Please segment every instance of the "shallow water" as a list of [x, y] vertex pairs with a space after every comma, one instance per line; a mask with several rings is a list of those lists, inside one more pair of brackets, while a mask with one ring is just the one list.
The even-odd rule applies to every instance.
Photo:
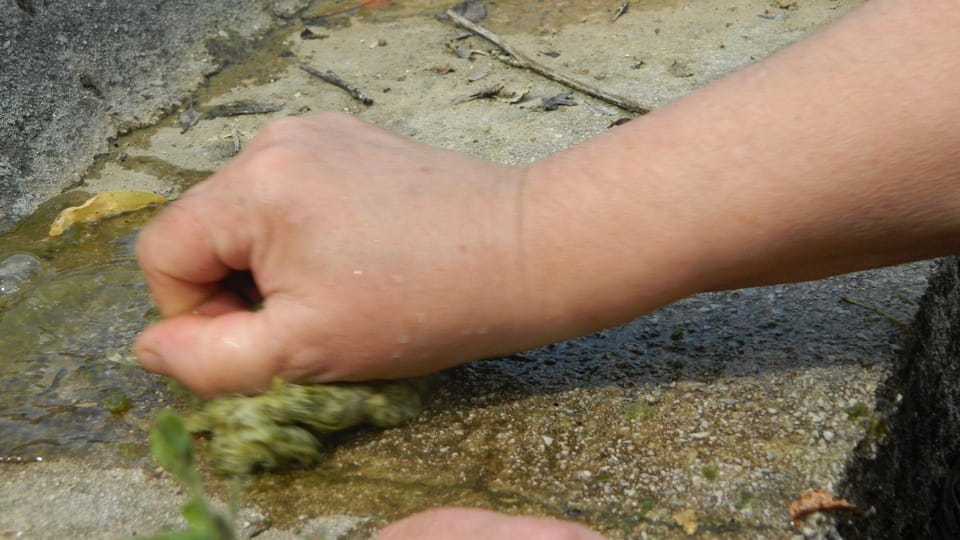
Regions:
[[86, 199], [87, 193], [73, 192], [46, 202], [37, 212], [0, 237], [0, 273], [5, 269], [6, 283], [15, 285], [0, 290], [0, 434], [0, 461], [28, 461], [67, 451], [93, 451], [91, 444], [110, 441], [114, 450], [130, 445], [144, 448], [146, 431], [165, 385], [130, 362], [129, 345], [151, 315], [152, 303], [132, 253], [136, 231], [153, 211], [144, 211], [74, 228], [58, 239], [47, 236], [49, 224], [60, 209]]

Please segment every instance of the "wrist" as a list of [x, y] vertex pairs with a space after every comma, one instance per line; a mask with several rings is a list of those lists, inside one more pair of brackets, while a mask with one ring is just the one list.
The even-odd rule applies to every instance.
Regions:
[[525, 250], [529, 261], [528, 286], [539, 303], [537, 310], [557, 335], [551, 336], [553, 340], [575, 336], [619, 324], [674, 301], [708, 288], [706, 278], [711, 263], [698, 246], [694, 212], [676, 211], [682, 200], [667, 200], [677, 194], [662, 188], [665, 180], [648, 171], [634, 170], [626, 171], [616, 166], [616, 161], [603, 159], [612, 144], [624, 144], [617, 138], [600, 137], [586, 144], [554, 155], [529, 165], [524, 180], [524, 224]]

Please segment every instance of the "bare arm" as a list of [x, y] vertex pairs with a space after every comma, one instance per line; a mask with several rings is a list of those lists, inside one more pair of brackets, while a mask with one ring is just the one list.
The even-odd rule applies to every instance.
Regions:
[[874, 0], [827, 30], [625, 126], [535, 164], [525, 189], [529, 199], [548, 201], [525, 216], [536, 260], [544, 263], [535, 281], [551, 284], [554, 314], [573, 334], [621, 321], [693, 292], [802, 280], [958, 252], [960, 241], [960, 2]]
[[[166, 320], [145, 331], [137, 346], [146, 368], [176, 377], [201, 394], [262, 389], [273, 376], [312, 381], [409, 376], [557, 340], [618, 323], [699, 291], [806, 279], [955, 252], [960, 245], [960, 4], [955, 0], [873, 0], [831, 28], [634, 122], [525, 168], [494, 165], [424, 146], [338, 114], [287, 120], [267, 128], [232, 163], [187, 194], [143, 232], [137, 254]], [[254, 313], [222, 280], [235, 270], [251, 270], [265, 307]]]

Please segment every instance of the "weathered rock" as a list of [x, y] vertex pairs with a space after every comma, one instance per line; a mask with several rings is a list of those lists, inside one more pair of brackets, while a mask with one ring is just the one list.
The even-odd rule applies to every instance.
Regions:
[[77, 183], [96, 155], [107, 151], [109, 139], [128, 130], [155, 122], [164, 112], [168, 112], [203, 81], [204, 76], [219, 69], [228, 59], [221, 53], [232, 50], [269, 28], [271, 2], [266, 0], [182, 0], [146, 3], [128, 0], [81, 2], [64, 0], [0, 2], [0, 150], [0, 231], [66, 186]]
[[960, 504], [956, 487], [960, 471], [960, 372], [960, 259], [950, 258], [942, 261], [931, 280], [911, 329], [904, 351], [896, 362], [891, 377], [878, 390], [878, 408], [886, 415], [883, 421], [889, 430], [879, 445], [868, 439], [858, 449], [861, 457], [851, 464], [848, 481], [849, 491], [869, 510], [846, 533], [849, 538], [960, 538]]

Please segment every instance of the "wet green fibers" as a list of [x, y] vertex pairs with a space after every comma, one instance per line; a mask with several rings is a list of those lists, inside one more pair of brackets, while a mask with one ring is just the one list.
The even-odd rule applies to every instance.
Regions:
[[194, 433], [209, 433], [211, 437], [210, 452], [215, 466], [221, 472], [235, 475], [313, 465], [320, 460], [324, 436], [363, 425], [385, 428], [397, 426], [414, 419], [421, 410], [421, 398], [428, 384], [424, 379], [359, 383], [299, 385], [287, 383], [277, 379], [268, 392], [258, 396], [237, 396], [216, 398], [204, 403], [201, 409], [187, 418], [187, 428]]

